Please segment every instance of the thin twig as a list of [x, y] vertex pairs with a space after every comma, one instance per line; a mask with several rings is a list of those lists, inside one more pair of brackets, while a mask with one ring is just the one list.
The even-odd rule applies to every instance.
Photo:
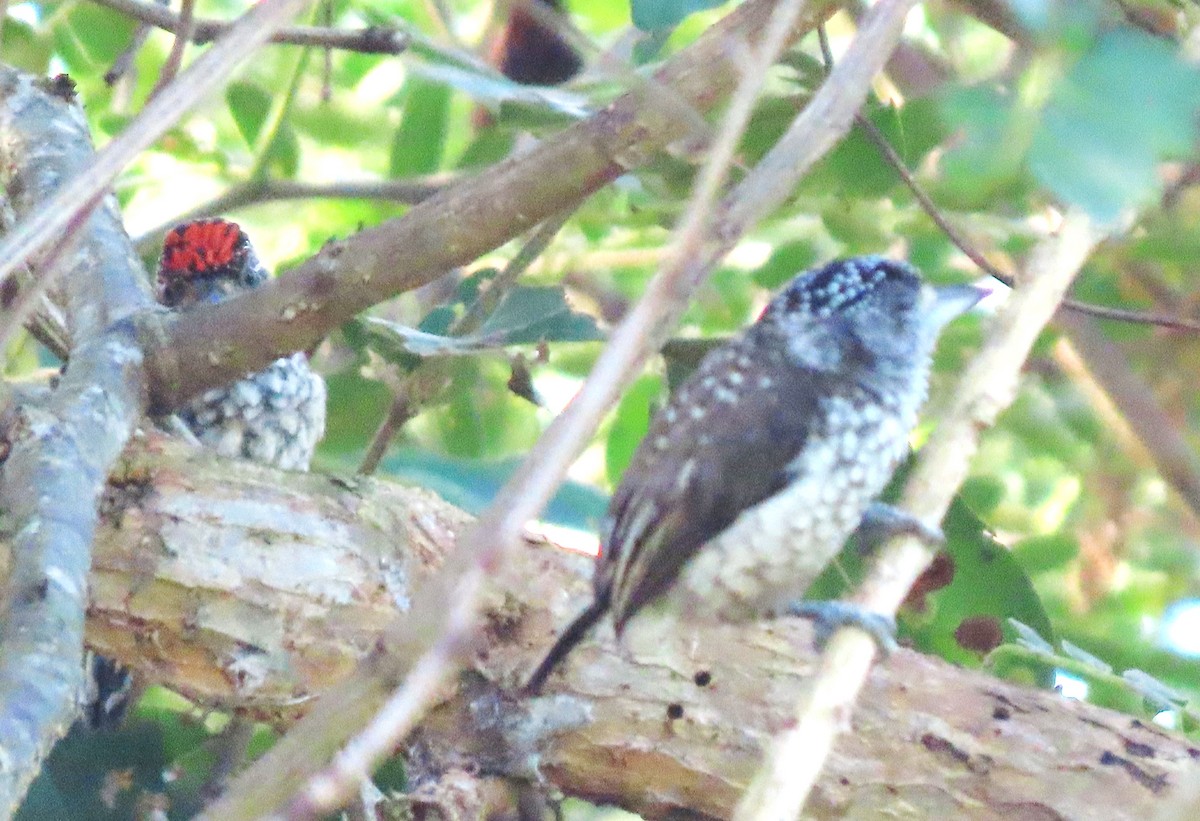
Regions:
[[417, 411], [411, 399], [408, 380], [404, 380], [393, 392], [392, 402], [387, 413], [375, 431], [357, 471], [359, 475], [368, 476], [374, 473], [396, 434], [404, 425], [416, 415]]
[[[329, 46], [325, 46], [322, 51], [323, 57], [321, 91], [320, 98], [323, 103], [329, 103], [332, 98], [333, 49]], [[325, 27], [331, 28], [333, 21], [333, 11], [332, 0], [321, 0], [321, 21]]]
[[[443, 389], [446, 379], [436, 377], [431, 371], [441, 368], [441, 361], [435, 360], [419, 363], [394, 390], [393, 400], [388, 412], [375, 432], [358, 469], [359, 475], [372, 475], [396, 433], [437, 393]], [[447, 335], [458, 336], [473, 332], [478, 328], [520, 276], [542, 254], [573, 212], [569, 210], [542, 223], [526, 243], [459, 318], [450, 327]]]
[[[939, 523], [965, 477], [983, 431], [1014, 398], [1022, 366], [1042, 329], [1049, 322], [1073, 279], [1104, 234], [1084, 214], [1068, 213], [1057, 234], [1041, 242], [1030, 255], [1023, 275], [995, 317], [983, 347], [970, 364], [952, 394], [955, 401], [936, 433], [920, 452], [899, 506], [924, 522]], [[864, 684], [876, 652], [875, 640], [857, 628], [839, 629], [828, 643], [810, 692], [798, 708], [795, 726], [776, 739], [765, 763], [735, 815], [737, 819], [797, 818], [840, 732], [847, 727], [857, 696]], [[907, 536], [887, 543], [855, 599], [869, 612], [895, 614], [914, 582], [933, 558], [933, 551], [924, 543]]]
[[1089, 374], [1116, 407], [1116, 411], [1151, 458], [1157, 471], [1176, 491], [1195, 516], [1200, 516], [1200, 462], [1194, 449], [1183, 434], [1177, 421], [1171, 417], [1157, 400], [1150, 386], [1131, 366], [1128, 360], [1105, 335], [1097, 323], [1077, 315], [1062, 315], [1055, 322], [1065, 333]]
[[[319, 818], [341, 805], [372, 766], [408, 732], [450, 674], [458, 667], [476, 626], [479, 599], [489, 575], [504, 564], [504, 555], [515, 547], [526, 523], [543, 507], [621, 389], [669, 333], [691, 295], [750, 222], [750, 215], [766, 213], [787, 195], [787, 191], [743, 184], [730, 197], [730, 204], [741, 206], [746, 222], [716, 230], [712, 213], [724, 216], [728, 209], [712, 205], [770, 66], [786, 46], [804, 8], [804, 0], [776, 3], [758, 48], [746, 43], [750, 54], [685, 216], [678, 225], [672, 258], [650, 282], [640, 302], [615, 331], [582, 388], [536, 444], [514, 476], [507, 482], [477, 524], [462, 537], [456, 557], [476, 557], [449, 600], [454, 603], [442, 635], [367, 727], [344, 747], [327, 770], [314, 776], [288, 807], [289, 818]], [[883, 60], [876, 54], [851, 94], [843, 116], [831, 121], [844, 123], [843, 134]], [[740, 198], [747, 191], [779, 198], [750, 205]]]
[[415, 204], [423, 201], [463, 179], [463, 175], [451, 172], [441, 172], [412, 178], [380, 181], [352, 181], [325, 183], [312, 183], [268, 178], [246, 181], [235, 185], [216, 197], [144, 233], [135, 240], [135, 245], [141, 252], [148, 253], [154, 251], [171, 228], [180, 223], [208, 217], [224, 215], [235, 209], [262, 203], [299, 199], [353, 199], [384, 200], [407, 204]]
[[193, 35], [194, 23], [195, 0], [181, 0], [181, 7], [179, 15], [179, 28], [167, 57], [163, 64], [159, 78], [150, 94], [151, 99], [171, 82], [180, 69], [187, 46]]
[[105, 83], [110, 86], [114, 85], [131, 70], [137, 55], [152, 31], [154, 27], [146, 23], [141, 23], [135, 30], [128, 45], [117, 57], [111, 66], [105, 73], [103, 77]]
[[[880, 129], [860, 111], [854, 120], [908, 188], [922, 209], [951, 242], [981, 270], [1007, 286], [1012, 287], [1011, 277], [993, 265], [980, 250], [949, 222], [908, 169], [903, 160]], [[1100, 318], [1161, 327], [1173, 330], [1200, 332], [1200, 320], [1191, 320], [1169, 315], [1136, 310], [1095, 305], [1070, 298], [1062, 300], [1062, 307], [1083, 314]], [[832, 56], [824, 26], [820, 26], [817, 31], [827, 70], [832, 63]]]
[[210, 742], [210, 750], [215, 756], [215, 760], [211, 768], [207, 779], [200, 789], [200, 795], [204, 800], [211, 801], [223, 792], [229, 780], [244, 764], [256, 727], [254, 719], [233, 713], [226, 725]]
[[311, 53], [310, 47], [299, 50], [294, 56], [295, 61], [290, 73], [286, 90], [281, 94], [275, 94], [262, 125], [254, 141], [254, 163], [248, 173], [248, 180], [262, 179], [267, 177], [278, 146], [284, 138], [285, 128], [298, 95], [301, 83], [304, 78]]
[[[409, 34], [393, 28], [370, 27], [360, 30], [331, 29], [307, 26], [280, 27], [268, 38], [269, 42], [308, 46], [328, 47], [343, 50], [377, 54], [400, 54], [409, 46]], [[182, 28], [180, 16], [165, 8], [136, 0], [91, 0], [96, 3], [135, 19], [178, 35]], [[196, 20], [191, 39], [196, 44], [208, 43], [220, 36], [236, 23], [201, 18]]]
[[570, 209], [552, 217], [541, 224], [500, 273], [493, 278], [459, 319], [453, 324], [450, 334], [457, 336], [477, 331], [483, 322], [515, 284], [517, 280], [546, 250], [575, 210]]
[[[74, 260], [74, 256], [84, 235], [88, 220], [104, 198], [100, 195], [80, 211], [79, 215], [66, 226], [60, 239], [31, 272], [27, 282], [19, 284], [21, 289], [11, 307], [11, 315], [20, 319], [0, 329], [0, 349], [6, 346], [13, 333], [24, 324], [30, 324], [35, 304], [46, 298], [46, 292], [35, 287], [38, 279], [52, 281], [67, 271]], [[99, 332], [99, 328], [80, 328], [77, 316], [75, 326], [72, 330], [72, 336], [93, 335]], [[21, 272], [19, 268], [14, 274], [13, 282], [19, 282]]]

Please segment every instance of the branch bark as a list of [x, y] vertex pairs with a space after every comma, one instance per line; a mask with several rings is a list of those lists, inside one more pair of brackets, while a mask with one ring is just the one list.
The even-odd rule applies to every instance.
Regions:
[[[447, 568], [442, 561], [469, 517], [431, 494], [376, 480], [344, 481], [222, 461], [159, 437], [134, 440], [108, 487], [98, 541], [88, 641], [152, 678], [215, 705], [286, 723], [373, 648], [380, 625], [405, 616], [409, 593]], [[516, 552], [486, 600], [488, 630], [468, 669], [407, 742], [419, 770], [432, 777], [458, 770], [529, 774], [528, 762], [536, 760], [545, 779], [568, 794], [619, 805], [649, 817], [728, 817], [772, 733], [789, 723], [792, 706], [818, 665], [807, 625], [790, 620], [672, 637], [649, 648], [616, 646], [608, 629], [575, 652], [546, 697], [523, 703], [507, 698], [502, 688], [519, 686], [561, 623], [589, 596], [589, 561], [542, 544]], [[919, 817], [1093, 817], [1098, 806], [1112, 819], [1150, 817], [1200, 777], [1200, 753], [1184, 739], [1135, 719], [902, 650], [871, 673], [864, 699], [808, 806], [812, 818], [871, 817], [905, 805]], [[429, 625], [410, 621], [405, 630], [420, 635]]]
[[[60, 288], [71, 338], [70, 361], [59, 383], [48, 393], [7, 397], [2, 435], [10, 448], [0, 476], [0, 505], [13, 536], [5, 582], [0, 598], [0, 816], [12, 815], [50, 748], [75, 717], [82, 676], [83, 621], [97, 501], [109, 471], [145, 408], [143, 357], [130, 317], [152, 307], [145, 278], [107, 187], [132, 149], [167, 127], [195, 100], [186, 96], [226, 77], [234, 60], [268, 35], [303, 0], [276, 0], [256, 8], [188, 74], [197, 82], [179, 82], [154, 100], [124, 134], [97, 156], [69, 83], [39, 80], [0, 65], [0, 162], [4, 186], [20, 221], [1, 244], [0, 265], [11, 275], [35, 250], [57, 240], [49, 256], [54, 273], [63, 272]], [[0, 305], [0, 322], [14, 327], [47, 286], [45, 270], [20, 299], [16, 279], [8, 279]]]
[[[15, 809], [45, 754], [76, 714], [76, 697], [82, 678], [83, 616], [96, 502], [106, 476], [142, 410], [141, 355], [125, 316], [150, 304], [138, 263], [120, 222], [115, 200], [106, 196], [81, 231], [79, 244], [64, 256], [63, 300], [74, 339], [70, 364], [56, 389], [31, 402], [5, 407], [2, 437], [13, 447], [0, 473], [0, 505], [12, 539], [0, 598], [0, 754], [0, 815], [9, 816]], [[4, 168], [4, 186], [19, 217], [30, 213], [93, 159], [87, 126], [78, 107], [43, 88], [42, 82], [11, 69], [0, 68], [0, 168]]]
[[[236, 299], [179, 315], [144, 318], [138, 329], [149, 356], [151, 406], [157, 413], [176, 408], [196, 393], [263, 366], [289, 351], [310, 349], [330, 331], [369, 306], [428, 283], [447, 270], [469, 262], [562, 210], [573, 208], [621, 174], [641, 164], [671, 142], [687, 135], [691, 124], [679, 111], [711, 109], [726, 96], [740, 75], [739, 50], [730, 43], [756, 42], [769, 17], [770, 3], [752, 2], [737, 8], [656, 72], [653, 86], [629, 92], [592, 117], [569, 128], [525, 154], [502, 163], [418, 205], [402, 217], [363, 231], [344, 241], [328, 243], [317, 256], [281, 278]], [[821, 1], [792, 35], [800, 38], [830, 4]]]
[[1136, 373], [1114, 343], [1106, 338], [1095, 320], [1061, 311], [1054, 319], [1076, 348], [1089, 370], [1119, 410], [1121, 415], [1150, 456], [1158, 472], [1176, 491], [1195, 516], [1200, 516], [1200, 460], [1179, 429], [1178, 423], [1172, 419], [1157, 400], [1150, 385]]

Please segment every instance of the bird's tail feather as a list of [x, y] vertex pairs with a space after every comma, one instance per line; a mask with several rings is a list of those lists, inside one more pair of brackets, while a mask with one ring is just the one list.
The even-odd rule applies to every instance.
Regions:
[[609, 607], [609, 596], [599, 596], [568, 625], [534, 671], [522, 689], [522, 695], [533, 696], [538, 694], [549, 676], [570, 652], [587, 634]]

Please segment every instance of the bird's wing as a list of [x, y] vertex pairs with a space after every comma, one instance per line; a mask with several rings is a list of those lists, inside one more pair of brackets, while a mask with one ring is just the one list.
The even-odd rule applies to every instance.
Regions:
[[744, 511], [775, 494], [789, 482], [788, 466], [805, 445], [817, 415], [819, 399], [829, 391], [830, 373], [793, 367], [770, 367], [751, 355], [750, 343], [744, 338], [713, 351], [656, 417], [628, 467], [610, 505], [596, 578], [597, 598], [611, 597], [613, 617], [618, 629], [643, 606], [667, 590], [686, 562], [708, 541], [725, 529]]

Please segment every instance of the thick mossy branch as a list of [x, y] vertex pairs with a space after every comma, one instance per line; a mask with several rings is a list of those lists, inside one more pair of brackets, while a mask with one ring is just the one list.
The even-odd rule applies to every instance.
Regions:
[[88, 642], [95, 648], [132, 666], [149, 680], [160, 680], [201, 703], [238, 707], [267, 719], [292, 714], [311, 697], [347, 675], [374, 644], [383, 628], [407, 607], [414, 583], [437, 568], [468, 516], [426, 491], [368, 479], [341, 480], [316, 474], [281, 473], [246, 462], [229, 462], [158, 436], [137, 438], [113, 474], [103, 501], [95, 551]]
[[[94, 647], [197, 699], [286, 723], [374, 648], [383, 625], [404, 614], [409, 591], [437, 573], [468, 516], [428, 492], [377, 480], [342, 480], [226, 462], [159, 437], [134, 439], [105, 495], [87, 637]], [[522, 704], [508, 695], [588, 595], [589, 560], [532, 541], [499, 576], [487, 599], [487, 635], [470, 669], [409, 742], [427, 768], [469, 766], [520, 774], [538, 762], [543, 775], [568, 794], [619, 804], [655, 819], [686, 809], [710, 817], [727, 817], [758, 763], [762, 747], [784, 722], [816, 666], [808, 627], [791, 621], [681, 635], [647, 626], [618, 649], [607, 625], [575, 654], [543, 698]], [[1082, 817], [1101, 805], [1109, 818], [1147, 818], [1180, 787], [1200, 777], [1200, 754], [1185, 740], [1134, 719], [902, 650], [873, 672], [850, 733], [843, 737], [808, 809], [816, 817], [869, 815], [905, 801], [926, 816], [993, 817], [1020, 807], [1052, 817]]]

